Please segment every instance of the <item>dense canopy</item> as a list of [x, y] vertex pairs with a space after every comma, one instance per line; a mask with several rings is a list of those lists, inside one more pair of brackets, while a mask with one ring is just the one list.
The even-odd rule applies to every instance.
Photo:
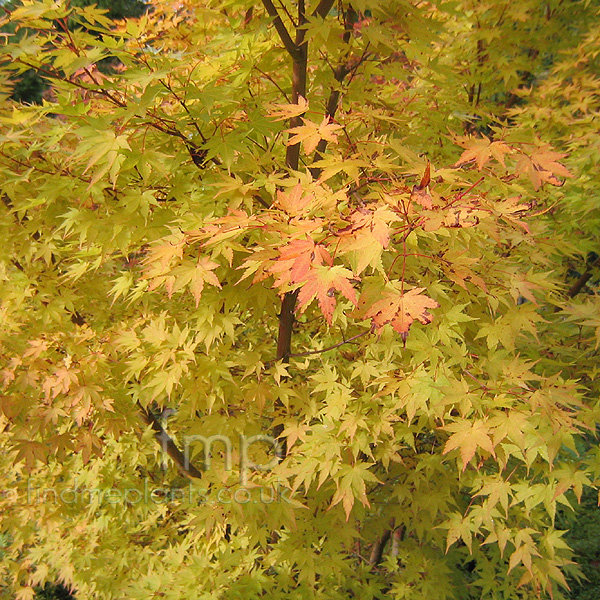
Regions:
[[[573, 0], [475, 1], [343, 0], [164, 0], [124, 21], [96, 7], [52, 0], [24, 0], [1, 17], [0, 94], [0, 444], [0, 597], [28, 600], [44, 582], [61, 582], [82, 599], [158, 598], [491, 599], [566, 598], [567, 577], [578, 573], [559, 521], [600, 478], [597, 441], [600, 302], [598, 286], [600, 201], [597, 193], [600, 29], [598, 2]], [[38, 105], [14, 94], [16, 81], [33, 72], [47, 85]]]

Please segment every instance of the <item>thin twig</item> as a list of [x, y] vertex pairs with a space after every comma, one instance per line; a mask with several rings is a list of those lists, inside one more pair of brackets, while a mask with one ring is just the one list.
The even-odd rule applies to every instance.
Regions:
[[170, 83], [165, 82], [163, 79], [159, 79], [160, 83], [173, 95], [191, 119], [192, 126], [194, 127], [204, 143], [206, 139], [202, 133], [196, 121], [192, 115], [184, 99], [181, 98], [173, 89]]
[[291, 103], [289, 98], [287, 94], [281, 87], [270, 75], [266, 73], [256, 66], [254, 66], [254, 70], [255, 69], [269, 81], [275, 86], [282, 95], [285, 98], [286, 102]]
[[290, 354], [288, 355], [290, 358], [295, 357], [300, 357], [318, 354], [332, 350], [366, 335], [372, 333], [372, 330], [368, 330], [363, 332], [336, 344], [321, 350], [316, 350]]
[[298, 27], [298, 24], [293, 16], [285, 5], [285, 2], [281, 1], [282, 2], [279, 2], [280, 7], [284, 12], [287, 16], [292, 24], [293, 27], [296, 28]]
[[460, 200], [470, 192], [477, 186], [486, 178], [482, 176], [473, 184], [468, 188], [459, 194], [452, 200], [444, 205], [444, 209], [449, 207], [453, 205]]

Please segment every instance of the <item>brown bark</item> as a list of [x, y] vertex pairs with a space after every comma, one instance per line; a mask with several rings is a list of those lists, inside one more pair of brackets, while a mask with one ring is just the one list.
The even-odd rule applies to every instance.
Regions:
[[578, 294], [583, 288], [592, 276], [594, 268], [600, 267], [600, 257], [598, 257], [586, 270], [572, 286], [568, 290], [567, 294], [571, 299]]
[[279, 318], [279, 330], [277, 344], [277, 352], [276, 359], [288, 362], [291, 348], [291, 341], [294, 318], [294, 311], [298, 294], [298, 290], [286, 293], [282, 300]]
[[189, 477], [202, 478], [202, 473], [195, 466], [187, 461], [184, 455], [179, 449], [175, 443], [152, 412], [142, 406], [138, 401], [138, 407], [145, 423], [151, 426], [155, 433], [155, 437], [167, 454], [174, 462], [178, 469], [185, 475]]
[[368, 561], [370, 565], [374, 566], [378, 565], [381, 561], [385, 548], [391, 536], [392, 530], [388, 528], [377, 541], [373, 544], [370, 555]]

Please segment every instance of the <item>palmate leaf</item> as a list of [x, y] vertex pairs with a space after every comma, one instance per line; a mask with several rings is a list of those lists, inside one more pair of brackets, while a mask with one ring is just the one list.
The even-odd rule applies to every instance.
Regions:
[[400, 290], [388, 291], [384, 293], [382, 299], [372, 304], [365, 312], [365, 318], [371, 318], [375, 329], [380, 329], [389, 323], [405, 340], [413, 322], [417, 320], [423, 324], [431, 323], [433, 316], [429, 313], [429, 309], [439, 308], [439, 303], [422, 293], [425, 288], [415, 288], [405, 293]]
[[480, 138], [471, 138], [461, 144], [465, 149], [455, 166], [463, 165], [474, 161], [479, 171], [481, 171], [491, 158], [495, 158], [503, 167], [505, 164], [505, 156], [510, 154], [515, 151], [503, 141], [492, 141], [488, 138], [484, 136]]
[[302, 115], [308, 111], [309, 107], [309, 103], [304, 97], [300, 96], [296, 104], [274, 104], [269, 107], [270, 109], [268, 116], [272, 118], [276, 121], [285, 120]]
[[282, 248], [279, 252], [279, 256], [275, 264], [270, 267], [269, 271], [277, 276], [274, 283], [275, 287], [283, 287], [293, 284], [297, 284], [306, 281], [312, 268], [324, 264], [332, 265], [332, 259], [326, 248], [321, 244], [317, 244], [311, 239], [294, 240]]
[[[555, 587], [570, 556], [553, 529], [558, 503], [569, 504], [598, 480], [597, 451], [587, 433], [597, 429], [598, 366], [593, 347], [600, 337], [598, 302], [566, 296], [570, 268], [587, 273], [584, 257], [594, 246], [597, 159], [598, 49], [597, 3], [555, 3], [545, 11], [533, 0], [507, 8], [491, 0], [452, 3], [382, 0], [243, 3], [229, 0], [158, 2], [139, 20], [102, 25], [98, 10], [45, 0], [27, 0], [25, 7], [5, 15], [0, 79], [6, 83], [35, 68], [52, 85], [39, 107], [8, 98], [13, 86], [0, 85], [0, 383], [0, 547], [3, 594], [12, 598], [50, 580], [62, 580], [82, 598], [192, 598], [382, 597], [424, 598], [561, 597]], [[155, 442], [166, 438], [140, 414], [149, 409], [179, 449], [198, 436], [189, 457], [202, 463], [204, 449], [213, 462], [188, 489], [181, 459]], [[118, 504], [98, 499], [76, 507], [51, 496], [67, 487], [117, 492]], [[271, 438], [287, 439], [286, 456], [268, 471]], [[264, 439], [247, 453], [252, 466], [245, 475], [240, 434]], [[561, 183], [577, 172], [577, 184], [533, 194], [535, 186]]]
[[356, 498], [365, 506], [370, 507], [366, 491], [366, 483], [382, 483], [369, 469], [369, 465], [362, 463], [353, 466], [344, 466], [336, 475], [336, 483], [337, 489], [331, 500], [330, 509], [335, 506], [341, 501], [348, 521]]
[[329, 118], [325, 117], [321, 123], [317, 124], [307, 119], [302, 118], [304, 125], [286, 130], [291, 136], [286, 145], [294, 145], [302, 143], [305, 151], [308, 155], [312, 153], [322, 139], [332, 142], [336, 142], [337, 138], [335, 131], [341, 129], [341, 125], [330, 122]]
[[489, 428], [483, 420], [478, 420], [474, 422], [462, 421], [442, 428], [453, 433], [447, 441], [444, 447], [443, 453], [444, 455], [455, 449], [459, 449], [462, 462], [462, 467], [463, 471], [474, 456], [477, 448], [481, 448], [494, 456], [494, 446], [490, 433]]
[[558, 160], [564, 158], [567, 154], [555, 152], [547, 146], [543, 147], [539, 147], [529, 154], [523, 153], [519, 156], [514, 172], [518, 175], [523, 173], [529, 176], [535, 190], [538, 191], [543, 183], [548, 183], [554, 186], [560, 187], [564, 184], [558, 177], [570, 178], [574, 175], [563, 165]]
[[302, 286], [298, 295], [298, 311], [303, 312], [311, 301], [316, 297], [320, 308], [328, 323], [331, 324], [333, 312], [336, 305], [334, 293], [338, 291], [355, 305], [357, 304], [357, 300], [356, 293], [350, 280], [354, 277], [351, 271], [338, 265], [329, 267], [324, 265], [318, 265], [311, 268], [310, 272], [307, 274], [305, 283]]
[[203, 290], [206, 283], [221, 289], [221, 285], [218, 278], [213, 271], [220, 265], [206, 257], [199, 257], [195, 264], [191, 261], [187, 261], [183, 264], [175, 268], [171, 273], [175, 279], [175, 283], [171, 293], [186, 286], [188, 287], [194, 298], [196, 306], [199, 305]]
[[355, 274], [360, 275], [369, 265], [375, 268], [380, 267], [383, 251], [388, 248], [390, 241], [390, 232], [391, 224], [399, 219], [397, 214], [385, 206], [380, 206], [373, 210], [361, 207], [350, 215], [350, 225], [338, 231], [339, 242], [337, 244], [338, 253], [347, 255], [350, 260]]
[[313, 195], [309, 193], [303, 193], [303, 187], [301, 183], [299, 183], [286, 193], [278, 190], [277, 195], [276, 205], [282, 208], [289, 215], [294, 216], [302, 214], [311, 203], [313, 200]]

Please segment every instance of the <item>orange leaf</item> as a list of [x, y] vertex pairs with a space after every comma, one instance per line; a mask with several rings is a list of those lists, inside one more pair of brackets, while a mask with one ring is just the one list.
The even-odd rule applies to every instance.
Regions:
[[430, 297], [422, 294], [424, 288], [415, 288], [405, 293], [395, 291], [385, 293], [383, 299], [373, 304], [367, 311], [365, 317], [373, 319], [373, 325], [378, 329], [389, 323], [405, 340], [412, 324], [415, 319], [424, 324], [430, 323], [433, 317], [427, 309], [440, 307], [438, 303]]
[[169, 266], [173, 259], [178, 258], [182, 258], [183, 252], [185, 245], [185, 238], [181, 235], [173, 235], [161, 240], [161, 243], [151, 247], [148, 251], [146, 256], [143, 261], [147, 273], [151, 276], [167, 271]]
[[302, 185], [299, 183], [288, 192], [277, 191], [277, 204], [287, 213], [292, 216], [300, 215], [313, 199], [312, 194], [302, 195]]
[[369, 264], [376, 269], [381, 263], [381, 256], [384, 249], [388, 247], [390, 239], [390, 223], [397, 220], [398, 216], [392, 211], [385, 207], [380, 207], [373, 211], [363, 208], [358, 208], [350, 217], [352, 224], [344, 229], [338, 231], [339, 241], [338, 250], [340, 254], [351, 254], [351, 261], [355, 274], [359, 275]]
[[334, 124], [329, 122], [329, 117], [326, 115], [320, 125], [306, 119], [302, 118], [304, 125], [289, 129], [286, 133], [293, 134], [287, 142], [287, 146], [292, 146], [303, 142], [304, 149], [307, 154], [311, 154], [316, 148], [321, 139], [333, 142], [337, 140], [336, 130], [341, 128], [341, 125]]
[[272, 118], [276, 121], [285, 120], [302, 115], [308, 110], [309, 106], [308, 101], [299, 95], [297, 104], [273, 104], [271, 108], [275, 109], [269, 112], [268, 116]]
[[273, 274], [279, 274], [274, 283], [275, 287], [283, 287], [290, 284], [296, 284], [307, 280], [310, 270], [313, 265], [321, 265], [324, 261], [328, 264], [332, 264], [333, 260], [324, 246], [315, 243], [311, 238], [307, 240], [294, 240], [279, 250], [280, 256], [276, 262], [269, 270]]
[[516, 175], [526, 173], [529, 177], [536, 192], [541, 187], [542, 183], [546, 182], [554, 186], [560, 187], [563, 183], [557, 176], [568, 177], [573, 177], [572, 173], [563, 165], [556, 161], [568, 155], [550, 151], [548, 146], [544, 146], [533, 151], [530, 156], [523, 154], [519, 157], [515, 170]]
[[430, 174], [431, 170], [430, 169], [430, 164], [428, 160], [427, 165], [424, 174], [420, 182], [416, 187], [421, 190], [426, 188], [429, 184], [431, 179]]
[[320, 308], [329, 324], [331, 324], [333, 312], [336, 305], [336, 301], [333, 292], [338, 291], [355, 305], [357, 304], [357, 300], [355, 291], [350, 281], [353, 276], [352, 272], [338, 265], [330, 267], [319, 265], [312, 268], [307, 278], [298, 295], [298, 309], [301, 313], [311, 301], [316, 297]]
[[418, 186], [414, 186], [413, 190], [412, 190], [410, 199], [414, 202], [427, 209], [433, 209], [433, 204], [432, 197], [426, 188], [421, 188]]
[[504, 166], [504, 156], [513, 150], [505, 143], [501, 141], [492, 141], [484, 136], [481, 138], [471, 138], [464, 146], [465, 150], [454, 166], [460, 166], [474, 160], [480, 172], [487, 162], [493, 157]]

